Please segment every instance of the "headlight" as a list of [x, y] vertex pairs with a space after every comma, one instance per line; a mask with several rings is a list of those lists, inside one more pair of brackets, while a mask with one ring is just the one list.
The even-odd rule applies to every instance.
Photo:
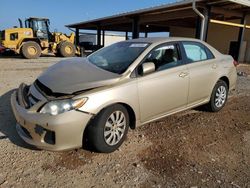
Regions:
[[63, 100], [58, 100], [49, 102], [43, 106], [43, 107], [40, 111], [40, 113], [47, 113], [53, 115], [57, 115], [74, 109], [78, 109], [84, 105], [87, 101], [87, 98], [84, 98], [75, 100], [71, 99]]

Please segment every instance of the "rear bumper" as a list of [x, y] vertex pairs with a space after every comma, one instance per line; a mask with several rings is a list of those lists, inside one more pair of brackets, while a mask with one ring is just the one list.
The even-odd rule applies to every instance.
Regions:
[[26, 109], [19, 104], [17, 100], [17, 92], [14, 92], [11, 97], [11, 106], [17, 122], [16, 128], [18, 133], [23, 140], [29, 144], [33, 145], [39, 148], [54, 151], [68, 150], [70, 149], [82, 147], [83, 132], [85, 128], [92, 116], [89, 114], [73, 110], [71, 111], [54, 116], [47, 114], [42, 114], [38, 112], [30, 111]]

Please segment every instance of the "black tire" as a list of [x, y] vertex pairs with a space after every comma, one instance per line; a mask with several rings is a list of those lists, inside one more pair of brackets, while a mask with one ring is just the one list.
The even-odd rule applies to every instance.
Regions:
[[54, 54], [56, 55], [54, 56], [58, 57], [62, 57], [62, 55], [58, 52]]
[[[219, 80], [214, 87], [209, 103], [206, 105], [205, 106], [208, 111], [213, 112], [217, 112], [221, 110], [225, 105], [227, 101], [228, 95], [228, 86], [225, 81], [221, 80]], [[223, 89], [224, 91], [225, 89], [225, 97], [221, 98], [221, 101], [225, 101], [220, 103], [217, 101], [219, 100], [219, 96], [217, 96], [219, 92], [219, 88]]]
[[[118, 104], [111, 106], [102, 110], [93, 120], [87, 128], [87, 134], [88, 142], [95, 151], [105, 153], [109, 153], [114, 151], [119, 148], [125, 139], [128, 131], [129, 125], [129, 115], [125, 107], [119, 104]], [[115, 131], [111, 129], [115, 129], [113, 124], [111, 123], [109, 122], [112, 120], [111, 116], [117, 112], [121, 113], [120, 116], [118, 115], [120, 118], [124, 117], [125, 118], [125, 122], [121, 121], [124, 123], [123, 129], [124, 131], [120, 138], [120, 140], [118, 135], [112, 136], [112, 133], [108, 134], [107, 133], [110, 132]], [[116, 142], [118, 142], [112, 145], [108, 143], [109, 137], [110, 139], [111, 137], [110, 142], [117, 140]], [[108, 128], [107, 124], [109, 125], [113, 125], [112, 128]], [[117, 130], [119, 133], [116, 134], [122, 133]], [[105, 132], [106, 134], [108, 135], [104, 136]], [[115, 116], [112, 117], [116, 118]], [[123, 116], [121, 114], [125, 115]]]
[[39, 44], [33, 41], [28, 41], [30, 42], [25, 42], [22, 47], [21, 50], [21, 55], [26, 58], [29, 59], [36, 59], [41, 56], [41, 48]]
[[75, 46], [73, 46], [75, 45], [69, 42], [65, 41], [59, 44], [59, 49], [58, 47], [59, 51], [59, 54], [64, 57], [71, 57], [75, 56], [76, 50]]
[[61, 46], [64, 42], [65, 41], [61, 42], [57, 45], [57, 49], [56, 54], [55, 52], [56, 57], [63, 57], [61, 53], [60, 54], [60, 50]]

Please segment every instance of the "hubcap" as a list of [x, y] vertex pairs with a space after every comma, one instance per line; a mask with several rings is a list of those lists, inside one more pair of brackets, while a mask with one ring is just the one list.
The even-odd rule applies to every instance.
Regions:
[[65, 52], [68, 54], [71, 54], [72, 52], [72, 48], [70, 46], [66, 46], [65, 48]]
[[30, 46], [28, 49], [28, 53], [32, 55], [35, 55], [37, 53], [37, 49], [33, 46]]
[[226, 100], [227, 94], [227, 92], [225, 86], [221, 86], [217, 89], [216, 93], [215, 102], [215, 106], [219, 108], [223, 106]]
[[122, 138], [125, 132], [126, 126], [126, 119], [124, 113], [120, 111], [115, 111], [110, 115], [105, 124], [104, 131], [104, 138], [106, 143], [111, 146], [116, 145]]

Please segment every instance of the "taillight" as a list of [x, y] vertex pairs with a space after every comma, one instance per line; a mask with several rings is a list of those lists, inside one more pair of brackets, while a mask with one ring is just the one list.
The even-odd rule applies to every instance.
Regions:
[[235, 59], [233, 62], [233, 63], [236, 68], [239, 64]]

